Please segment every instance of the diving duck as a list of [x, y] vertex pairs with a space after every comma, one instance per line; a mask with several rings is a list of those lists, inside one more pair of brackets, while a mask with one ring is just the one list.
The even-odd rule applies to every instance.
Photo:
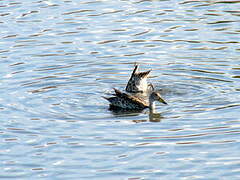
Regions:
[[147, 101], [132, 95], [125, 93], [122, 92], [114, 88], [115, 93], [113, 97], [102, 97], [104, 98], [110, 102], [110, 109], [116, 109], [135, 110], [142, 110], [146, 108], [148, 108], [152, 111], [155, 107], [155, 101], [158, 101], [164, 104], [167, 104], [164, 99], [163, 99], [159, 93], [153, 90], [150, 94]]
[[125, 92], [136, 93], [143, 93], [147, 91], [148, 89], [148, 85], [147, 80], [148, 76], [151, 71], [151, 70], [143, 72], [138, 72], [139, 67], [140, 66], [136, 64], [129, 80], [125, 89], [127, 91]]

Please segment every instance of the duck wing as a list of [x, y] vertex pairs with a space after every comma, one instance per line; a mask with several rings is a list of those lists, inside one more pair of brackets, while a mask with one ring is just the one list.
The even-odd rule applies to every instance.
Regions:
[[115, 95], [123, 105], [125, 107], [129, 107], [131, 109], [143, 109], [147, 107], [149, 107], [146, 101], [143, 100], [135, 96], [125, 93], [122, 92], [114, 88], [115, 94]]
[[151, 71], [150, 69], [149, 71], [141, 72], [136, 75], [140, 77], [138, 78], [141, 78], [142, 79], [147, 77]]
[[139, 68], [139, 65], [136, 64], [132, 73], [131, 76], [132, 77], [136, 74]]
[[137, 87], [136, 86], [135, 82], [138, 78], [137, 77], [138, 73], [139, 65], [135, 64], [134, 70], [133, 70], [131, 75], [128, 81], [127, 85], [125, 89], [127, 92], [131, 92], [138, 91]]
[[132, 93], [140, 92], [144, 92], [146, 88], [144, 87], [147, 86], [146, 81], [146, 80], [148, 76], [151, 71], [151, 70], [143, 72], [138, 72], [139, 66], [140, 65], [135, 65], [135, 67], [133, 71], [129, 80], [125, 89], [128, 92], [134, 92]]

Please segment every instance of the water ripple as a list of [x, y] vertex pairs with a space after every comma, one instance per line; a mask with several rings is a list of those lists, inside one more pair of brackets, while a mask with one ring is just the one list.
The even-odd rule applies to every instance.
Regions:
[[[39, 178], [78, 179], [152, 179], [238, 179], [239, 173], [239, 101], [239, 81], [240, 77], [239, 48], [239, 1], [173, 1], [169, 0], [161, 1], [138, 0], [120, 1], [85, 0], [80, 2], [74, 1], [41, 1], [31, 2], [14, 0], [10, 2], [3, 2], [0, 6], [1, 27], [0, 44], [1, 69], [0, 74], [0, 116], [1, 122], [0, 135], [2, 139], [0, 149], [1, 160], [0, 167], [0, 178], [34, 179]], [[109, 111], [108, 104], [101, 96], [111, 93], [113, 87], [124, 90], [135, 62], [140, 64], [141, 71], [152, 69], [149, 80], [169, 103], [167, 107], [156, 102], [156, 113], [150, 114], [148, 109], [139, 112]]]

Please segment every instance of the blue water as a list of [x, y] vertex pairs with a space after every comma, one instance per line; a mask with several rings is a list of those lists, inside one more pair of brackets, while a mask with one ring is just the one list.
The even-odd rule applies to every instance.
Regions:
[[[240, 92], [240, 65], [239, 30], [240, 5], [239, 1], [176, 1], [114, 0], [49, 1], [12, 0], [14, 1], [0, 1], [0, 124], [0, 179], [126, 179], [130, 180], [151, 179], [212, 179], [240, 179], [239, 139], [240, 131]], [[124, 90], [135, 62], [139, 63], [142, 71], [152, 69], [149, 80], [157, 89], [161, 90], [162, 95], [169, 105], [157, 104], [155, 117], [151, 117], [148, 110], [134, 113], [116, 113], [108, 110], [108, 102], [101, 97], [111, 93], [113, 87]]]

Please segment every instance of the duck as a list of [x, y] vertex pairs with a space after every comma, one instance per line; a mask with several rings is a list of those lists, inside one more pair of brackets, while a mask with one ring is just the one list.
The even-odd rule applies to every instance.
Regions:
[[143, 72], [138, 72], [139, 68], [139, 65], [137, 64], [135, 64], [135, 66], [133, 70], [129, 80], [125, 89], [126, 92], [133, 93], [144, 93], [148, 91], [148, 90], [149, 84], [148, 86], [147, 80], [148, 76], [151, 71], [151, 70]]
[[110, 103], [110, 109], [114, 110], [114, 109], [133, 110], [142, 110], [146, 108], [149, 108], [151, 112], [153, 112], [155, 108], [155, 101], [158, 101], [164, 104], [168, 104], [167, 103], [161, 96], [159, 92], [157, 92], [154, 90], [149, 94], [148, 101], [145, 100], [131, 94], [129, 94], [122, 92], [119, 90], [114, 88], [115, 95], [114, 93], [113, 96], [114, 97], [102, 97], [105, 99], [109, 101]]

